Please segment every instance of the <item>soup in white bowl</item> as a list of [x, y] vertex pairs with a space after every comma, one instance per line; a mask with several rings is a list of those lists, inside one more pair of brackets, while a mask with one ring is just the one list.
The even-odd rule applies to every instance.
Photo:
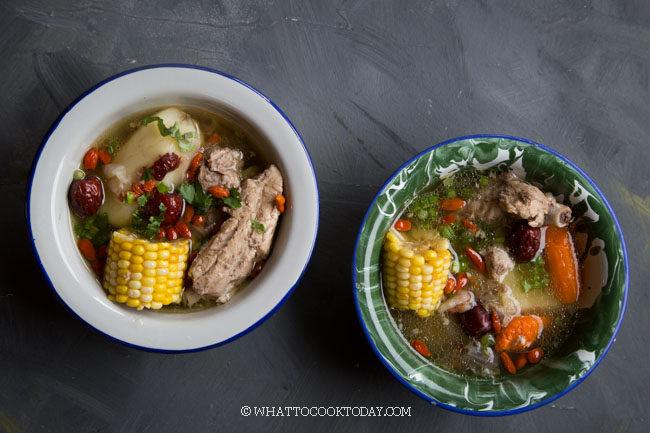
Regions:
[[[231, 77], [201, 68], [181, 66], [161, 66], [132, 71], [104, 81], [81, 97], [59, 118], [46, 137], [35, 163], [28, 202], [29, 220], [36, 253], [56, 293], [80, 318], [99, 331], [130, 345], [162, 351], [193, 350], [218, 345], [239, 336], [263, 321], [283, 302], [300, 279], [312, 252], [318, 224], [318, 193], [312, 164], [300, 137], [283, 113], [258, 91]], [[95, 205], [85, 208], [78, 192], [92, 191], [77, 184], [93, 177], [99, 180], [102, 196]], [[232, 267], [232, 249], [225, 246], [234, 235], [247, 240], [239, 268]], [[219, 156], [231, 157], [229, 167], [218, 167]], [[155, 311], [188, 311], [192, 314], [160, 314]], [[167, 283], [166, 293], [154, 289]], [[259, 204], [262, 196], [267, 197], [266, 205]]]

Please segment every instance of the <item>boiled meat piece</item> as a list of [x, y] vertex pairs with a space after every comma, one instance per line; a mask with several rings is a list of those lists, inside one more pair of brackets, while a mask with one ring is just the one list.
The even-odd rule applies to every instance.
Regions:
[[495, 245], [491, 245], [487, 249], [484, 255], [489, 277], [498, 282], [502, 282], [507, 273], [514, 269], [514, 263], [513, 261], [505, 250]]
[[240, 173], [243, 163], [243, 155], [241, 151], [226, 147], [218, 147], [218, 146], [206, 151], [204, 162], [199, 171], [198, 178], [202, 188], [206, 191], [213, 186], [219, 186], [226, 189], [239, 188], [241, 182]]
[[528, 220], [529, 225], [533, 227], [539, 227], [543, 224], [550, 205], [549, 200], [540, 189], [534, 186], [520, 180], [510, 173], [508, 173], [502, 176], [503, 184], [500, 193], [499, 199], [502, 207], [506, 212], [519, 216], [520, 218]]
[[[275, 197], [282, 193], [283, 183], [282, 176], [276, 165], [272, 165], [259, 175], [244, 181], [241, 185], [241, 208], [225, 207], [224, 211], [231, 215], [218, 232], [206, 245], [201, 248], [190, 268], [189, 275], [193, 281], [193, 290], [200, 295], [208, 295], [216, 297], [218, 302], [226, 302], [239, 284], [250, 274], [255, 262], [264, 259], [268, 256], [274, 232], [276, 228], [280, 213], [275, 207]], [[260, 233], [253, 226], [253, 221], [264, 225], [264, 232]]]

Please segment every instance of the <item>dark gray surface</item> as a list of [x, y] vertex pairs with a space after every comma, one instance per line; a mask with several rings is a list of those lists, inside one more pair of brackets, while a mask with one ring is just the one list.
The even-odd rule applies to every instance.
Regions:
[[[3, 0], [0, 6], [0, 120], [0, 162], [0, 196], [4, 201], [0, 220], [5, 239], [1, 250], [0, 327], [0, 430], [8, 433], [45, 431], [160, 432], [189, 431], [481, 431], [648, 431], [648, 343], [649, 316], [650, 184], [647, 165], [650, 154], [650, 7], [646, 1], [448, 2], [298, 1], [257, 2], [97, 1]], [[163, 355], [131, 349], [93, 332], [58, 302], [40, 273], [29, 244], [23, 205], [30, 164], [46, 131], [65, 106], [98, 80], [133, 67], [162, 62], [182, 62], [212, 67], [240, 77], [266, 94], [292, 119], [312, 155], [321, 190], [321, 225], [315, 253], [305, 277], [290, 299], [272, 318], [251, 333], [223, 347], [193, 354]], [[385, 179], [412, 155], [444, 140], [474, 133], [503, 133], [534, 139], [563, 153], [588, 172], [608, 197], [627, 236], [631, 270], [630, 303], [617, 341], [597, 371], [575, 390], [546, 407], [525, 414], [499, 419], [485, 419], [455, 414], [429, 405], [399, 384], [377, 360], [361, 332], [353, 306], [350, 267], [356, 233], [369, 202]], [[241, 406], [411, 406], [410, 418], [241, 417]]]

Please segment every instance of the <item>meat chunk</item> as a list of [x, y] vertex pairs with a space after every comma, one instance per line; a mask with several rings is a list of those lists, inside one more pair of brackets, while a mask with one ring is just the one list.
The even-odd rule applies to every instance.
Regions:
[[502, 209], [523, 219], [528, 220], [528, 224], [532, 227], [539, 227], [545, 224], [558, 227], [564, 227], [569, 224], [572, 218], [572, 210], [567, 206], [557, 202], [553, 195], [549, 193], [544, 194], [540, 189], [521, 180], [509, 172], [501, 176], [502, 184], [499, 195], [499, 203]]
[[199, 171], [198, 178], [203, 189], [207, 191], [211, 186], [220, 186], [227, 189], [234, 188], [239, 188], [241, 182], [240, 173], [243, 163], [243, 156], [241, 151], [226, 147], [216, 146], [206, 151], [204, 162]]
[[262, 200], [254, 219], [263, 225], [265, 229], [262, 233], [256, 230], [253, 231], [250, 241], [251, 247], [256, 250], [255, 262], [264, 259], [269, 255], [274, 233], [279, 219], [280, 213], [275, 204], [275, 197], [282, 194], [283, 186], [283, 180], [279, 170], [275, 165], [271, 165], [268, 169], [258, 176], [259, 180], [263, 185], [262, 196]]
[[[200, 250], [188, 272], [193, 281], [193, 290], [200, 295], [208, 295], [216, 297], [218, 302], [227, 302], [239, 283], [249, 276], [255, 262], [268, 257], [273, 236], [280, 214], [275, 207], [275, 196], [282, 193], [283, 181], [281, 173], [274, 164], [258, 175], [241, 183], [241, 208], [233, 208], [227, 207], [223, 210], [231, 216], [222, 226], [218, 233]], [[253, 227], [252, 220], [264, 225], [264, 232], [260, 233]]]
[[484, 255], [485, 261], [487, 266], [488, 274], [494, 281], [502, 282], [507, 273], [514, 269], [514, 263], [506, 251], [498, 246], [493, 245], [488, 247]]
[[524, 182], [520, 180], [508, 172], [502, 177], [503, 183], [499, 196], [499, 200], [502, 208], [507, 212], [519, 216], [520, 218], [528, 220], [529, 225], [533, 227], [539, 227], [544, 224], [545, 217], [548, 212], [550, 205], [549, 200], [539, 188]]
[[499, 284], [499, 289], [495, 295], [488, 297], [483, 297], [482, 300], [488, 311], [496, 311], [500, 317], [502, 327], [506, 326], [515, 317], [521, 315], [522, 308], [520, 303], [514, 295], [511, 288], [508, 286], [503, 284]]
[[459, 211], [458, 215], [462, 218], [472, 221], [482, 221], [489, 224], [499, 223], [505, 220], [507, 216], [500, 205], [500, 188], [496, 187], [491, 187], [479, 197], [474, 199], [468, 200], [467, 205]]

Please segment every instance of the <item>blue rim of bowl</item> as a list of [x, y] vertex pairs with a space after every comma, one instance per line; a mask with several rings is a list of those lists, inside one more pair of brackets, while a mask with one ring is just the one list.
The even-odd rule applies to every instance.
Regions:
[[[162, 353], [188, 353], [206, 350], [226, 344], [239, 338], [255, 329], [275, 313], [286, 301], [302, 280], [312, 256], [318, 234], [320, 213], [320, 197], [317, 179], [310, 154], [296, 128], [289, 119], [278, 106], [261, 92], [249, 84], [231, 75], [208, 67], [186, 64], [171, 64], [147, 65], [118, 73], [101, 81], [84, 92], [69, 105], [63, 111], [52, 124], [41, 143], [33, 160], [27, 189], [26, 216], [29, 228], [30, 241], [39, 266], [49, 285], [61, 303], [85, 324], [99, 333], [111, 339], [127, 346], [151, 352]], [[316, 200], [317, 206], [315, 235], [305, 264], [298, 278], [285, 295], [269, 312], [246, 329], [227, 339], [216, 343], [196, 348], [175, 350], [153, 348], [130, 343], [115, 337], [93, 326], [76, 313], [59, 295], [42, 263], [34, 241], [31, 218], [30, 205], [35, 170], [42, 152], [50, 137], [67, 113], [82, 100], [99, 88], [110, 82], [120, 78], [140, 71], [160, 68], [168, 68], [191, 69], [203, 71], [215, 74], [231, 80], [251, 90], [269, 104], [278, 112], [291, 128], [300, 142], [309, 162], [316, 190]]]
[[[368, 207], [357, 235], [352, 264], [352, 277], [355, 306], [360, 324], [371, 347], [384, 366], [406, 387], [420, 397], [427, 401], [445, 409], [458, 413], [476, 416], [491, 417], [512, 415], [529, 411], [543, 406], [556, 400], [575, 388], [590, 375], [605, 357], [615, 340], [620, 328], [627, 304], [629, 287], [629, 270], [627, 249], [624, 237], [618, 220], [612, 208], [600, 189], [588, 175], [571, 160], [558, 152], [541, 144], [515, 136], [488, 134], [478, 134], [450, 139], [425, 150], [410, 159], [397, 169], [381, 187]], [[625, 269], [625, 277], [623, 301], [619, 318], [613, 333], [604, 351], [584, 375], [562, 391], [546, 399], [534, 404], [520, 408], [500, 411], [487, 412], [468, 410], [442, 403], [418, 390], [405, 380], [398, 372], [394, 370], [381, 353], [375, 344], [363, 319], [357, 291], [356, 266], [356, 260], [360, 237], [367, 220], [370, 210], [375, 204], [378, 198], [384, 190], [404, 168], [422, 156], [438, 148], [458, 141], [483, 138], [498, 138], [518, 141], [532, 145], [552, 154], [568, 164], [589, 182], [603, 201], [614, 222], [622, 247]]]

